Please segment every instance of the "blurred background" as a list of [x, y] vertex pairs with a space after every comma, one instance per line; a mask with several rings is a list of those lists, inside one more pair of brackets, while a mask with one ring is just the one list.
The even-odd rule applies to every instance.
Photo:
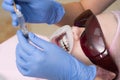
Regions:
[[[1, 6], [0, 7], [0, 43], [1, 43], [8, 39], [14, 35], [15, 35], [17, 28], [14, 28], [11, 24], [11, 18], [9, 13], [3, 10]], [[40, 24], [29, 24], [29, 30], [33, 32], [38, 34], [47, 36], [48, 38], [57, 28], [58, 30], [58, 27], [54, 25]], [[120, 4], [120, 0], [118, 0], [110, 6], [106, 11], [115, 10], [119, 10], [120, 9], [120, 5], [118, 4]], [[57, 1], [65, 3], [75, 1], [80, 1], [78, 0], [57, 0]], [[0, 6], [2, 4], [2, 0], [0, 0]]]
[[[15, 44], [10, 42], [13, 42], [11, 41], [16, 42], [16, 40], [13, 41], [9, 40], [9, 42], [5, 41], [7, 40], [11, 38], [11, 37], [15, 35], [18, 28], [13, 27], [11, 23], [11, 18], [9, 13], [3, 10], [1, 6], [2, 2], [2, 0], [0, 0], [0, 44], [4, 42], [6, 42], [8, 43], [4, 43], [4, 46], [6, 46], [4, 49], [4, 47], [2, 48], [1, 46], [0, 54], [0, 80], [26, 80], [30, 80], [32, 79], [27, 79], [25, 78], [23, 79], [23, 76], [19, 73], [16, 67], [15, 62], [15, 53], [14, 55], [15, 51], [14, 53], [15, 48]], [[60, 27], [54, 25], [40, 24], [29, 24], [28, 27], [30, 31], [35, 33], [49, 37], [50, 37], [53, 32]], [[106, 12], [112, 10], [120, 10], [120, 0], [118, 0], [110, 6], [107, 10], [104, 11]], [[78, 0], [56, 0], [63, 3], [64, 3], [76, 1], [80, 1]], [[10, 43], [11, 45], [7, 44]], [[14, 46], [11, 46], [12, 44]], [[5, 49], [8, 48], [8, 50]], [[3, 52], [1, 52], [2, 49]], [[10, 46], [10, 50], [9, 48]], [[7, 52], [9, 53], [6, 53]], [[9, 77], [6, 77], [7, 76]]]

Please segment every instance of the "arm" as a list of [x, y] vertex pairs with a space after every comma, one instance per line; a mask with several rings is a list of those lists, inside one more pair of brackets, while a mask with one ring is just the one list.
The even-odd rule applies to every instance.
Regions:
[[108, 7], [114, 2], [117, 0], [81, 0], [81, 3], [84, 9], [86, 10], [87, 9], [91, 9], [95, 14], [99, 14], [100, 13], [106, 9]]
[[95, 14], [98, 14], [105, 10], [106, 8], [114, 2], [117, 0], [82, 0], [79, 2], [75, 2], [64, 4], [63, 5], [64, 8], [66, 13], [65, 14], [62, 20], [56, 25], [61, 26], [62, 26], [66, 24], [68, 24], [72, 26], [75, 18], [85, 10], [87, 9], [91, 9]]

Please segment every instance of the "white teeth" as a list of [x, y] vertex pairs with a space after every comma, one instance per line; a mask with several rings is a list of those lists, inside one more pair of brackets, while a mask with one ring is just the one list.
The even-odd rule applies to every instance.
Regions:
[[68, 40], [66, 34], [63, 38], [63, 41], [65, 45], [68, 50], [70, 49], [69, 46], [70, 46], [68, 42]]
[[62, 39], [64, 43], [66, 46], [67, 48], [69, 46], [68, 41], [66, 36], [63, 36], [63, 39]]
[[53, 34], [50, 38], [50, 41], [56, 44], [57, 44], [54, 40], [60, 37], [61, 37], [57, 42], [61, 45], [58, 45], [62, 47], [62, 48], [70, 53], [71, 53], [73, 46], [73, 36], [71, 27], [68, 25], [66, 25], [62, 27], [55, 32]]
[[[69, 51], [68, 43], [66, 39], [62, 40], [64, 39], [61, 39], [60, 42], [61, 46], [64, 50]], [[65, 40], [65, 42], [63, 41]]]
[[61, 39], [60, 41], [61, 47], [65, 48], [63, 40]]

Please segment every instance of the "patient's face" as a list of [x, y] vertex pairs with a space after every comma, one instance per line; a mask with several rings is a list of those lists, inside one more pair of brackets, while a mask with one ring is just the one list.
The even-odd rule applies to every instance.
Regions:
[[[58, 33], [57, 32], [54, 33], [53, 36], [51, 37], [52, 39], [51, 40], [52, 40], [52, 42], [53, 42], [64, 49], [64, 50], [68, 51], [68, 52], [84, 63], [89, 65], [93, 63], [87, 58], [86, 55], [83, 53], [83, 50], [81, 49], [81, 46], [80, 46], [80, 37], [82, 33], [84, 31], [84, 28], [79, 28], [79, 27], [73, 26], [72, 28], [70, 28], [71, 29], [71, 31], [68, 31], [69, 29], [66, 30], [64, 31], [64, 30], [62, 30], [62, 29], [64, 29], [64, 27], [61, 29], [61, 30], [58, 30]], [[100, 76], [100, 78], [98, 77], [98, 80], [102, 80], [105, 79], [105, 80], [108, 80], [108, 79], [110, 80], [115, 77], [115, 74], [112, 73], [101, 68], [98, 72], [98, 74], [96, 74]], [[70, 40], [68, 39], [68, 36], [71, 36], [71, 34], [70, 35], [69, 34], [67, 34], [67, 32], [71, 32], [72, 33], [72, 37], [70, 37]], [[71, 50], [69, 46], [71, 46], [72, 45], [72, 47], [71, 47], [72, 49]], [[73, 44], [69, 44], [69, 42], [73, 43]], [[71, 40], [71, 38], [72, 38], [73, 40]], [[68, 47], [65, 47], [65, 45]], [[73, 42], [70, 41], [73, 41]], [[68, 49], [65, 49], [68, 48]], [[66, 32], [67, 31], [67, 32]], [[66, 33], [65, 32], [66, 32]], [[99, 68], [99, 67], [98, 67]], [[102, 79], [101, 79], [102, 78]]]
[[[73, 26], [71, 27], [73, 28], [67, 29], [68, 28], [63, 28], [56, 33], [55, 32], [55, 36], [52, 36], [53, 39], [52, 40], [54, 43], [63, 48], [77, 58], [85, 63], [90, 64], [91, 64], [91, 61], [87, 58], [83, 52], [82, 48], [81, 50], [80, 42], [80, 38], [81, 34], [84, 30], [84, 28], [80, 28]], [[99, 22], [100, 22], [101, 28], [103, 32], [106, 42], [109, 48], [110, 46], [111, 48], [111, 44], [115, 35], [116, 29], [115, 21], [113, 17], [112, 19], [110, 14], [110, 17], [109, 15], [105, 15], [104, 17], [103, 15], [101, 19], [101, 16], [99, 16], [97, 17]], [[108, 22], [109, 20], [111, 23], [111, 24], [107, 24]], [[102, 19], [103, 17], [105, 19]], [[113, 22], [115, 24], [112, 24]], [[109, 27], [109, 31], [108, 29]], [[69, 31], [70, 30], [72, 31]], [[69, 33], [71, 34], [68, 34]]]

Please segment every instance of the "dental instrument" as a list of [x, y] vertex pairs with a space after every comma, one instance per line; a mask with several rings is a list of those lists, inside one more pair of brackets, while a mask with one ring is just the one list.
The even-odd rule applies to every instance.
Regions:
[[28, 38], [28, 32], [29, 32], [26, 25], [24, 17], [20, 10], [18, 10], [15, 3], [14, 4], [14, 9], [18, 18], [18, 22], [21, 30], [26, 38]]

